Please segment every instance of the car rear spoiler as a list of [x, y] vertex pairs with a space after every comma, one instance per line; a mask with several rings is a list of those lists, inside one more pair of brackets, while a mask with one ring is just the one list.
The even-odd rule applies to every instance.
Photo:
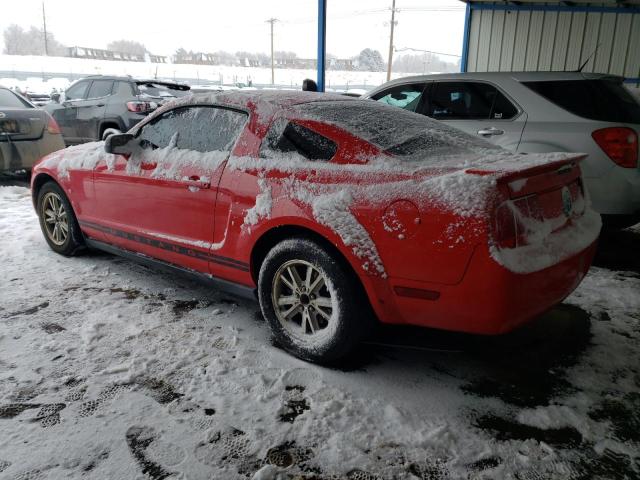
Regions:
[[172, 82], [153, 80], [152, 78], [147, 80], [137, 80], [134, 82], [138, 85], [145, 84], [152, 84], [161, 85], [172, 89], [184, 91], [190, 90], [190, 86], [185, 84], [181, 84]]

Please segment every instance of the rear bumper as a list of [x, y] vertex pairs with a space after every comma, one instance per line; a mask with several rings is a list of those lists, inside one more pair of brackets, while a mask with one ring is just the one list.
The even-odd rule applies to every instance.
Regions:
[[429, 284], [390, 278], [391, 291], [396, 285], [439, 292], [439, 298], [432, 300], [409, 298], [392, 293], [395, 316], [393, 323], [399, 323], [479, 334], [498, 334], [507, 332], [531, 320], [560, 302], [575, 290], [588, 271], [597, 246], [595, 241], [578, 253], [552, 266], [532, 273], [520, 274], [512, 272], [495, 262], [486, 249], [477, 248], [462, 281], [456, 285]]

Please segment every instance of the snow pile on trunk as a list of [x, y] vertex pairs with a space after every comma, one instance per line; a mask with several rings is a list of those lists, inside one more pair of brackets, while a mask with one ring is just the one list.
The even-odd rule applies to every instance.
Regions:
[[499, 248], [494, 245], [490, 246], [490, 252], [493, 259], [501, 265], [513, 272], [523, 274], [539, 271], [552, 266], [577, 254], [595, 242], [599, 235], [602, 224], [600, 215], [588, 207], [582, 216], [571, 220], [567, 225], [554, 232], [553, 226], [556, 221], [552, 219], [540, 222], [537, 230], [529, 234], [528, 238], [529, 244], [512, 248]]
[[428, 178], [421, 182], [419, 188], [422, 194], [428, 199], [429, 203], [440, 205], [445, 209], [464, 217], [487, 214], [486, 208], [489, 198], [497, 193], [496, 186], [496, 177], [492, 175], [478, 175], [467, 173], [464, 169]]

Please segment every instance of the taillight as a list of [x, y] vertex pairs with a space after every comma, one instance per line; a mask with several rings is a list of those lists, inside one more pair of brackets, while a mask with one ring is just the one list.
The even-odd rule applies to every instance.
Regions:
[[59, 126], [52, 116], [48, 116], [48, 120], [46, 129], [48, 133], [53, 134], [60, 134], [61, 132]]
[[135, 113], [148, 113], [156, 109], [158, 105], [156, 103], [152, 102], [135, 101], [131, 101], [126, 103], [128, 110]]
[[596, 130], [592, 132], [592, 136], [595, 141], [611, 160], [621, 167], [630, 168], [636, 168], [638, 165], [638, 134], [633, 130], [626, 127], [613, 127]]
[[526, 229], [521, 220], [529, 218], [535, 219], [539, 216], [538, 209], [537, 200], [535, 196], [528, 196], [530, 197], [521, 198], [514, 201], [509, 200], [499, 205], [496, 210], [494, 234], [494, 239], [499, 248], [513, 248], [527, 244], [525, 236]]
[[512, 206], [505, 202], [498, 207], [496, 211], [495, 224], [494, 238], [498, 247], [503, 248], [515, 248], [517, 245], [517, 238], [518, 234], [517, 221]]

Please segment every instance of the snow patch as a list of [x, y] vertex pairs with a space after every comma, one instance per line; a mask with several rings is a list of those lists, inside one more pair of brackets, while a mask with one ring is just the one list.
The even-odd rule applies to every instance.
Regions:
[[265, 178], [258, 178], [258, 185], [260, 189], [260, 193], [256, 197], [256, 202], [254, 206], [246, 212], [244, 219], [243, 226], [244, 227], [250, 228], [250, 226], [256, 225], [260, 220], [270, 218], [272, 207], [272, 203], [271, 187]]
[[41, 166], [51, 169], [57, 168], [59, 178], [69, 179], [69, 170], [94, 170], [100, 161], [105, 161], [108, 170], [113, 170], [117, 156], [104, 152], [104, 141], [99, 142], [91, 142], [75, 146], [71, 146], [53, 153], [49, 155], [42, 161]]
[[348, 190], [344, 189], [333, 193], [314, 196], [306, 192], [298, 192], [298, 199], [311, 205], [314, 218], [320, 223], [332, 229], [341, 239], [345, 245], [350, 247], [357, 257], [364, 260], [363, 268], [368, 271], [372, 270], [386, 277], [385, 270], [375, 244], [366, 230], [358, 221], [351, 211], [350, 206], [353, 201], [352, 194]]
[[539, 271], [561, 262], [580, 252], [595, 242], [599, 235], [602, 224], [600, 215], [588, 207], [582, 216], [573, 220], [560, 230], [552, 233], [553, 221], [540, 222], [540, 230], [535, 234], [528, 237], [530, 244], [513, 248], [498, 248], [494, 245], [490, 246], [490, 253], [494, 260], [512, 272], [524, 274]]

